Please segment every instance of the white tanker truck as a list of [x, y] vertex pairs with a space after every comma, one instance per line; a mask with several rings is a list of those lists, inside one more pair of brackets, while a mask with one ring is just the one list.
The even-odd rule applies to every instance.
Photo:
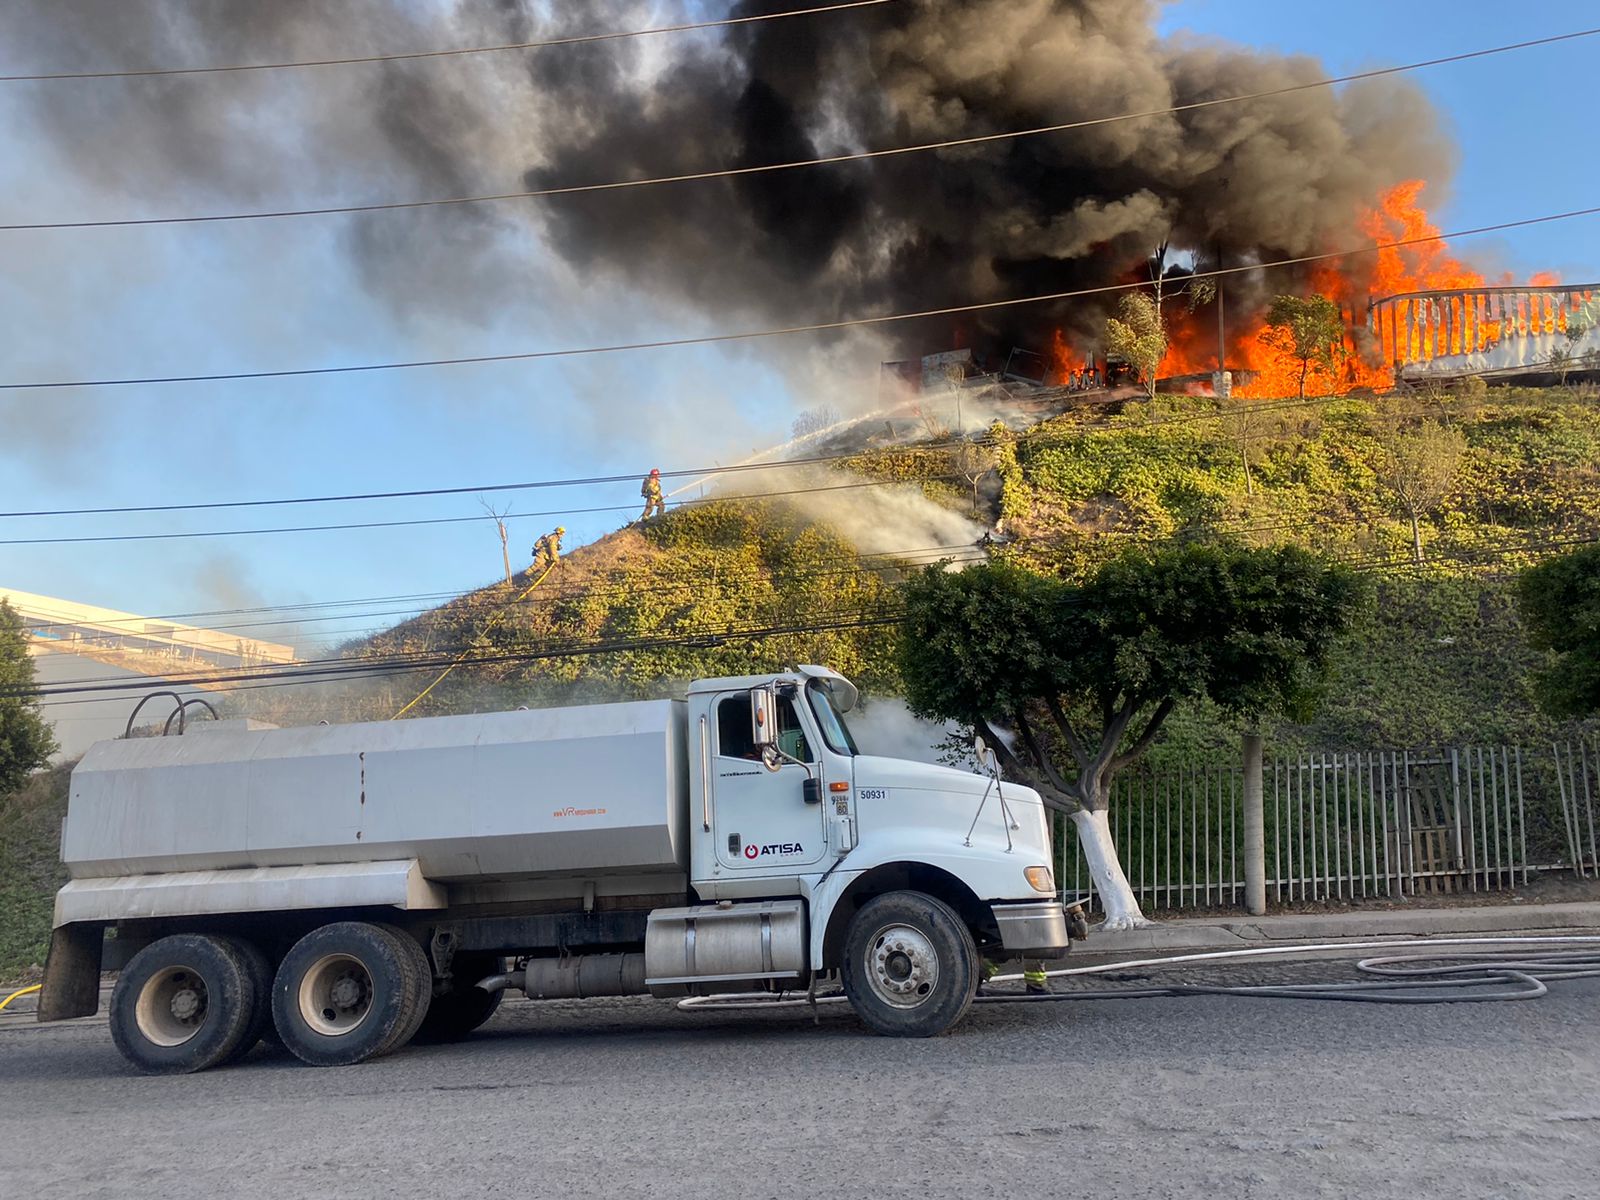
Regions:
[[980, 953], [1059, 958], [1068, 946], [1068, 923], [1056, 894], [1047, 813], [1032, 789], [953, 769], [860, 754], [843, 718], [858, 693], [840, 674], [809, 665], [789, 674], [696, 681], [684, 699], [283, 729], [242, 721], [193, 724], [184, 736], [103, 741], [74, 770], [61, 851], [71, 879], [59, 892], [38, 1014], [43, 1022], [96, 1013], [102, 970], [121, 968], [110, 1001], [110, 1031], [123, 1056], [146, 1073], [194, 1072], [239, 1058], [272, 1029], [298, 1058], [317, 1066], [359, 1063], [412, 1041], [461, 1038], [489, 1017], [508, 988], [538, 999], [802, 989], [835, 972], [860, 1019], [880, 1034], [927, 1037], [945, 1031], [967, 1011], [980, 978]]

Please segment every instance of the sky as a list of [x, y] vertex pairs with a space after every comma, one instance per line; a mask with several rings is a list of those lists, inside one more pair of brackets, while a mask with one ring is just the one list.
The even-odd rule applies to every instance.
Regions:
[[[796, 413], [822, 403], [849, 410], [875, 387], [875, 363], [856, 354], [827, 373], [796, 374], [790, 347], [755, 341], [728, 348], [673, 349], [544, 362], [228, 383], [0, 392], [0, 511], [247, 499], [495, 484], [715, 466], [783, 441]], [[237, 370], [491, 353], [709, 333], [704, 317], [649, 309], [624, 292], [585, 286], [531, 238], [522, 249], [511, 300], [483, 313], [464, 298], [461, 318], [408, 319], [369, 296], [336, 247], [351, 222], [387, 220], [382, 214], [227, 225], [0, 233], [0, 382]], [[500, 545], [475, 493], [451, 497], [174, 514], [0, 519], [0, 540], [452, 518], [456, 524], [306, 533], [40, 545], [0, 544], [0, 585], [148, 614], [189, 614], [264, 605], [455, 594], [499, 574]], [[1440, 227], [1451, 230], [1600, 203], [1600, 160], [1586, 150], [1586, 101], [1600, 54], [1598, 39], [1424, 71], [1412, 76], [1444, 114], [1460, 155], [1455, 178], [1431, 180], [1428, 196]], [[1162, 32], [1313, 55], [1336, 75], [1583, 28], [1596, 22], [1593, 0], [1500, 5], [1441, 0], [1300, 5], [1260, 0], [1182, 0], [1167, 7]], [[89, 85], [0, 83], [0, 223], [130, 214], [157, 207], [112, 179], [89, 183], [21, 115], [21, 87]], [[512, 552], [519, 568], [538, 534], [562, 521], [572, 546], [618, 528], [638, 510], [633, 480], [609, 485], [504, 492], [490, 500], [512, 506]], [[1568, 280], [1600, 279], [1600, 223], [1592, 220], [1517, 232], [1458, 246], [1489, 273], [1557, 270]], [[425, 602], [401, 598], [368, 616], [254, 629], [268, 640], [294, 640], [306, 651], [387, 622]], [[283, 179], [281, 196], [311, 204], [327, 200], [319, 179]], [[0, 47], [0, 74], [36, 66], [10, 60]], [[239, 620], [197, 616], [197, 625]]]

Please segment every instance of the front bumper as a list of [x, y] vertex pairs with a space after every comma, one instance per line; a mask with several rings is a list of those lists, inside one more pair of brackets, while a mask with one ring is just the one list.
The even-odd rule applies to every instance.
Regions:
[[1055, 901], [1015, 904], [997, 904], [992, 906], [1004, 950], [1010, 955], [1043, 959], [1064, 958], [1069, 946], [1068, 922], [1062, 905]]

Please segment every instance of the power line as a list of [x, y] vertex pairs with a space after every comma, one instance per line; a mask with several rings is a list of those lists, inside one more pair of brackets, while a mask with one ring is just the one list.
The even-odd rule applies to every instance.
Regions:
[[[668, 635], [601, 642], [554, 642], [535, 649], [487, 655], [470, 660], [469, 666], [499, 665], [596, 654], [623, 653], [669, 646], [709, 648], [731, 640], [839, 631], [892, 624], [900, 619], [899, 611], [879, 611], [840, 615], [835, 619], [813, 623], [771, 626], [729, 626], [675, 631]], [[263, 671], [235, 672], [173, 682], [176, 687], [195, 687], [202, 684], [317, 681], [326, 682], [433, 669], [449, 665], [462, 646], [443, 651], [430, 651], [427, 657], [415, 656], [368, 660], [353, 659], [308, 667], [298, 666]], [[29, 689], [0, 689], [0, 697], [23, 696], [49, 697], [78, 694], [149, 690], [149, 679], [96, 685], [76, 683]]]
[[776, 13], [679, 24], [636, 30], [569, 36], [517, 43], [351, 57], [198, 67], [0, 75], [0, 82], [47, 81], [158, 77], [265, 71], [446, 58], [514, 51], [522, 51], [705, 30], [882, 5], [892, 0], [848, 0], [821, 7], [792, 10]]
[[733, 178], [849, 162], [887, 158], [1025, 138], [1201, 110], [1378, 78], [1599, 35], [1600, 28], [1594, 28], [1304, 83], [1142, 111], [876, 150], [851, 152], [771, 164], [512, 192], [411, 201], [183, 216], [2, 224], [0, 232], [214, 223], [420, 209], [574, 195], [725, 178]]
[[[988, 558], [980, 548], [956, 545], [879, 552], [869, 555], [842, 557], [797, 571], [777, 573], [774, 583], [799, 583], [827, 577], [862, 576], [885, 570], [919, 568], [936, 559], [968, 564]], [[549, 608], [574, 597], [610, 598], [621, 595], [640, 595], [704, 589], [708, 582], [739, 584], [770, 577], [774, 573], [753, 567], [739, 571], [697, 570], [680, 579], [667, 579], [637, 588], [614, 580], [594, 585], [582, 585], [547, 594], [543, 600], [516, 602], [524, 612], [531, 607]], [[166, 672], [162, 676], [176, 687], [207, 683], [219, 670], [236, 670], [249, 674], [272, 671], [407, 660], [416, 655], [455, 652], [476, 646], [470, 642], [429, 647], [425, 650], [378, 649], [359, 655], [346, 654], [266, 666]], [[455, 601], [415, 616], [412, 621], [436, 628], [447, 623], [465, 625], [474, 638], [480, 631], [471, 623], [488, 612], [501, 613], [507, 605], [492, 587], [458, 596]], [[77, 685], [116, 684], [122, 676], [102, 676], [70, 681]], [[383, 631], [392, 634], [404, 634], [408, 621]]]
[[[297, 526], [153, 533], [0, 539], [0, 545], [39, 545], [173, 540], [272, 534], [359, 530], [482, 522], [491, 519], [481, 515], [458, 517], [420, 518], [384, 521]], [[675, 502], [673, 511], [741, 500], [755, 500], [851, 489], [899, 485], [912, 486], [921, 481], [869, 480], [860, 482], [765, 492], [734, 494]], [[635, 511], [639, 505], [630, 504], [522, 513], [508, 513], [501, 519], [523, 519], [580, 515], [604, 512]], [[928, 480], [952, 479], [956, 476], [926, 476]]]
[[[175, 504], [0, 512], [0, 518], [72, 516], [185, 511], [261, 507], [438, 496], [584, 486], [639, 481], [645, 473], [641, 470], [625, 474], [482, 485], [237, 501], [218, 501]], [[847, 453], [702, 468], [660, 471], [663, 478], [705, 477], [796, 466], [832, 463], [858, 457], [861, 451]], [[562, 515], [551, 513], [523, 515]]]
[[[183, 621], [197, 618], [265, 613], [295, 612], [300, 610], [395, 604], [407, 601], [443, 600], [445, 604], [435, 611], [444, 611], [454, 602], [467, 601], [498, 586], [499, 581], [467, 591], [450, 591], [322, 601], [309, 601], [286, 604], [157, 614], [136, 614], [97, 621], [96, 625], [131, 625], [154, 621]], [[963, 553], [971, 548], [959, 545], [939, 545], [866, 553], [832, 560], [838, 566], [870, 571], [892, 568], [897, 561], [947, 553]], [[356, 619], [381, 615], [417, 613], [415, 606], [375, 612], [353, 612], [326, 617], [296, 618], [281, 623], [295, 623], [302, 620]], [[573, 584], [545, 590], [544, 595], [562, 598], [594, 594], [602, 589], [593, 586]], [[46, 630], [78, 627], [78, 623], [70, 621], [26, 622], [28, 630]], [[716, 578], [725, 580], [742, 578], [756, 574], [752, 572], [716, 572]], [[269, 622], [248, 622], [237, 626], [208, 625], [209, 629], [247, 628]], [[711, 572], [693, 571], [684, 584], [711, 577]], [[784, 576], [788, 578], [807, 578], [817, 572], [809, 569]]]
[[[0, 519], [174, 512], [284, 506], [489, 493], [635, 482], [643, 476], [643, 470], [625, 474], [407, 490], [232, 501], [217, 501], [0, 512]], [[870, 453], [886, 454], [926, 452], [938, 448], [909, 443], [895, 446], [869, 446], [843, 453], [709, 467], [660, 471], [662, 478], [711, 478], [719, 475], [852, 461]], [[1341, 396], [1319, 396], [1251, 403], [1250, 414], [1267, 413], [1337, 402]], [[1139, 427], [1219, 420], [1225, 413], [1213, 411], [1148, 418]], [[626, 510], [638, 507], [633, 504], [510, 515], [522, 518]], [[1118, 431], [1127, 428], [1106, 423], [1075, 425], [1072, 438], [1060, 437], [1061, 442], [1071, 441], [1081, 432]], [[1075, 404], [1096, 406], [1124, 403], [1127, 398], [1119, 396], [1078, 397]], [[1024, 429], [1017, 436], [1035, 445], [1045, 441], [1046, 437]], [[975, 440], [979, 444], [992, 444], [986, 435]], [[1060, 417], [1073, 416], [1078, 409], [1067, 409]], [[488, 520], [487, 516], [454, 520]], [[217, 610], [231, 615], [241, 610]]]
[[[338, 366], [153, 377], [132, 377], [80, 380], [0, 383], [0, 390], [54, 389], [210, 382], [332, 375], [437, 367], [554, 359], [733, 342], [880, 325], [1122, 292], [1153, 286], [1148, 282], [1133, 282], [916, 311], [728, 333], [562, 349]], [[1456, 231], [1377, 243], [1368, 246], [1191, 273], [1188, 279], [1216, 278], [1371, 254], [1387, 250], [1536, 226], [1600, 213], [1598, 206]]]

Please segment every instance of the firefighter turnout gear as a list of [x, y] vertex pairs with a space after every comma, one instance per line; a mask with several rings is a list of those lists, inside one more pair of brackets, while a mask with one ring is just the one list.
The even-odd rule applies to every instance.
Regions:
[[532, 571], [537, 572], [557, 566], [560, 561], [561, 540], [565, 532], [564, 527], [559, 526], [554, 530], [540, 537], [534, 545]]
[[[1051, 992], [1043, 961], [1026, 958], [1023, 962], [1022, 976], [1027, 994], [1048, 994]], [[1000, 965], [984, 956], [981, 960], [980, 982], [975, 994], [980, 996], [991, 994], [989, 987], [991, 982], [1001, 971]]]
[[656, 468], [643, 480], [640, 493], [645, 502], [640, 521], [646, 521], [653, 515], [664, 515], [665, 511], [664, 497], [660, 481], [660, 470]]

